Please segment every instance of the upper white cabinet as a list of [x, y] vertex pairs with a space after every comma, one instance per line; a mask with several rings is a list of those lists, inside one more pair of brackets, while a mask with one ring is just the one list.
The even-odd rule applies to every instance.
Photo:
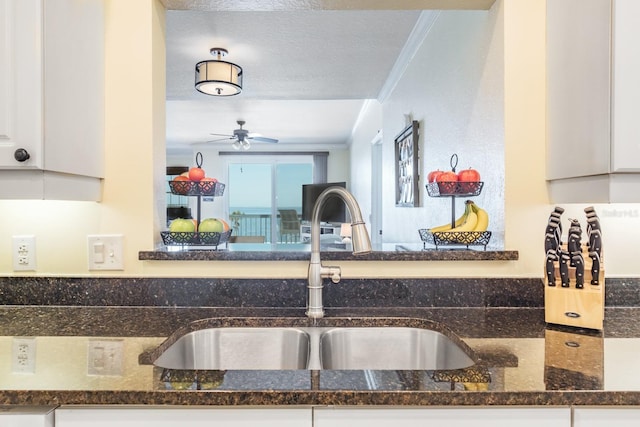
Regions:
[[637, 47], [637, 41], [640, 36], [640, 3], [636, 0], [547, 0], [547, 178], [553, 203], [640, 202], [640, 166], [640, 123], [635, 116], [640, 102], [640, 51]]
[[71, 0], [0, 0], [0, 183], [0, 198], [86, 200], [99, 200], [103, 175], [104, 143], [104, 0], [75, 1]]

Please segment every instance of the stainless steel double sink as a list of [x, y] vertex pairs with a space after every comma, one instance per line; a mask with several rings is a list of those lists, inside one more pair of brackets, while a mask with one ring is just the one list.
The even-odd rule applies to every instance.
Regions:
[[149, 356], [149, 361], [156, 366], [169, 369], [204, 370], [431, 370], [446, 370], [466, 368], [475, 364], [475, 357], [472, 350], [453, 333], [440, 326], [437, 330], [423, 327], [409, 326], [378, 326], [234, 326], [208, 327], [171, 337]]

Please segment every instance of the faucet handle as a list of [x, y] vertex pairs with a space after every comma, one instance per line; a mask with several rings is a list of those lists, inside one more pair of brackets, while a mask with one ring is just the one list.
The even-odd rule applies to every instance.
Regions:
[[339, 283], [341, 279], [341, 268], [338, 266], [323, 266], [321, 272], [321, 277], [324, 278], [330, 278], [333, 283]]

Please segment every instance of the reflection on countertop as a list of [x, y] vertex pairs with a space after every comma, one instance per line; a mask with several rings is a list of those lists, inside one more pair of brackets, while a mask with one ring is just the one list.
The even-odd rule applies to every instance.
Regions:
[[[0, 404], [117, 404], [247, 405], [352, 404], [428, 405], [539, 405], [565, 405], [569, 404], [612, 405], [638, 404], [640, 399], [640, 367], [637, 363], [640, 345], [640, 308], [607, 309], [604, 332], [547, 326], [542, 309], [455, 308], [391, 308], [329, 309], [327, 318], [378, 318], [427, 319], [444, 324], [461, 337], [477, 354], [480, 360], [476, 366], [491, 379], [470, 381], [470, 372], [434, 371], [165, 371], [155, 366], [138, 364], [138, 355], [159, 345], [176, 329], [198, 319], [217, 318], [221, 325], [233, 318], [270, 318], [277, 323], [281, 318], [300, 316], [299, 309], [68, 307], [23, 307], [0, 308], [0, 361]], [[11, 358], [14, 342], [24, 336], [35, 339], [36, 363], [33, 373], [19, 371]], [[89, 350], [97, 346], [122, 348], [122, 359], [105, 359], [89, 357]], [[119, 364], [116, 373], [104, 371], [114, 363]]]

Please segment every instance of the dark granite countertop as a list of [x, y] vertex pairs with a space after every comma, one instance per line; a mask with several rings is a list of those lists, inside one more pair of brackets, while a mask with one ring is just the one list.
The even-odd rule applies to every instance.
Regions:
[[[168, 260], [179, 261], [239, 261], [308, 261], [310, 256], [309, 245], [266, 245], [244, 244], [230, 244], [228, 250], [222, 247], [218, 250], [199, 250], [194, 247], [189, 250], [172, 250], [140, 251], [138, 258], [145, 261], [164, 261]], [[387, 250], [379, 250], [363, 255], [354, 255], [351, 251], [341, 250], [332, 250], [322, 251], [321, 256], [323, 260], [343, 261], [513, 261], [518, 260], [519, 253], [515, 250], [484, 250], [480, 247], [471, 247], [467, 249], [451, 249], [437, 250], [433, 249], [421, 250], [421, 245], [409, 244], [398, 244]], [[301, 246], [300, 250], [292, 250], [290, 246]], [[259, 245], [263, 248], [258, 250]]]
[[[1, 349], [5, 361], [0, 388], [0, 404], [41, 405], [78, 404], [275, 405], [640, 405], [640, 368], [637, 364], [637, 355], [640, 350], [640, 308], [606, 308], [604, 331], [581, 330], [546, 325], [542, 308], [330, 308], [323, 322], [357, 325], [387, 323], [421, 325], [426, 319], [444, 325], [463, 340], [474, 353], [478, 362], [472, 371], [177, 371], [168, 371], [139, 362], [140, 355], [155, 348], [179, 328], [202, 319], [216, 325], [241, 322], [256, 324], [291, 322], [308, 324], [301, 308], [221, 308], [4, 306], [0, 310]], [[16, 339], [35, 339], [37, 356], [34, 373], [15, 372], [20, 369], [8, 362]], [[89, 348], [104, 347], [105, 343], [122, 347], [123, 358], [116, 375], [104, 375], [102, 362], [97, 363], [97, 370], [88, 354]]]

